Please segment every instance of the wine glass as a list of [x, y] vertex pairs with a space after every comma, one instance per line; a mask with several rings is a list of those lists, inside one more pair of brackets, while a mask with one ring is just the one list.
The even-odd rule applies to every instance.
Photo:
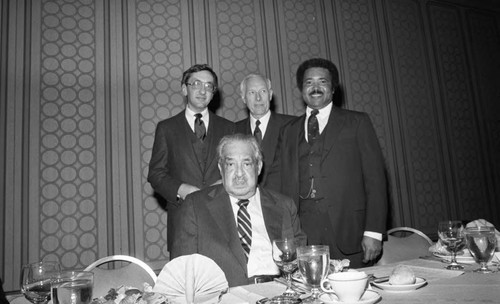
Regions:
[[299, 296], [291, 287], [292, 281], [292, 273], [296, 270], [298, 266], [297, 257], [297, 248], [299, 244], [297, 239], [291, 238], [286, 238], [280, 239], [273, 240], [272, 249], [272, 253], [273, 259], [276, 264], [281, 271], [285, 274], [285, 278], [287, 283], [287, 287], [283, 294], [284, 296], [297, 297]]
[[451, 252], [451, 263], [446, 268], [450, 270], [460, 270], [464, 268], [463, 266], [457, 263], [456, 258], [456, 253], [465, 247], [465, 243], [464, 228], [461, 221], [443, 221], [438, 223], [438, 234], [440, 239], [444, 246], [446, 246], [447, 250]]
[[329, 252], [329, 247], [325, 245], [312, 245], [310, 246], [302, 246], [297, 249], [297, 255], [300, 273], [305, 281], [311, 288], [311, 296], [303, 300], [303, 303], [324, 303], [319, 299], [320, 291], [319, 287], [323, 278], [325, 278], [328, 272], [330, 259]]
[[94, 273], [89, 271], [62, 271], [56, 276], [52, 283], [52, 296], [53, 304], [89, 304], [93, 298], [93, 285]]
[[47, 261], [33, 263], [24, 265], [23, 264], [21, 276], [21, 289], [26, 299], [35, 304], [44, 304], [48, 302], [51, 291], [51, 286], [52, 280], [60, 270], [60, 266], [57, 262]]
[[473, 272], [488, 273], [494, 272], [488, 268], [487, 263], [490, 262], [493, 257], [495, 250], [497, 241], [495, 236], [495, 232], [493, 228], [489, 227], [473, 227], [469, 228], [466, 228], [465, 233], [467, 246], [476, 263], [480, 264], [480, 267]]

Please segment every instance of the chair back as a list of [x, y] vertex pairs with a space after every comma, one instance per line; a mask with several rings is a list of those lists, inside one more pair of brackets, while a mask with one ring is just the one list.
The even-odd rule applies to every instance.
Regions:
[[[383, 245], [382, 257], [377, 261], [376, 265], [382, 265], [399, 262], [406, 260], [412, 259], [427, 255], [429, 253], [428, 249], [433, 243], [429, 237], [422, 232], [416, 229], [408, 227], [398, 227], [389, 230], [387, 233], [388, 239]], [[401, 232], [405, 236], [398, 236], [398, 232]]]
[[[92, 271], [94, 274], [94, 284], [93, 297], [96, 298], [106, 295], [111, 288], [115, 288], [116, 289], [122, 286], [126, 286], [135, 287], [142, 291], [144, 283], [148, 283], [150, 286], [154, 286], [157, 277], [151, 267], [139, 259], [125, 255], [112, 255], [100, 259], [87, 266], [86, 271]], [[116, 262], [129, 262], [124, 265], [119, 265], [123, 263], [114, 263]], [[98, 267], [104, 265], [112, 267]]]

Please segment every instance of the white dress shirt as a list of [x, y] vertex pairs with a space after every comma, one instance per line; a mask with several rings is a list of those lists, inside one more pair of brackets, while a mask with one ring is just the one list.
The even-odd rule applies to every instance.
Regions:
[[[189, 107], [186, 107], [185, 112], [185, 116], [187, 120], [189, 125], [191, 128], [194, 133], [195, 131], [195, 126], [194, 128], [196, 116], [195, 118], [195, 116], [196, 112], [192, 111]], [[206, 129], [206, 133], [208, 134], [209, 119], [209, 115], [208, 110], [206, 107], [200, 114], [202, 114], [201, 120], [202, 119]]]
[[[275, 275], [280, 273], [272, 257], [272, 244], [269, 238], [265, 224], [262, 209], [259, 189], [257, 188], [255, 195], [249, 199], [249, 203], [247, 207], [247, 210], [250, 216], [252, 227], [252, 241], [251, 248], [247, 265], [248, 277], [251, 277], [257, 275]], [[239, 200], [230, 196], [230, 199], [236, 225], [237, 225], [237, 214], [239, 209], [238, 202]]]
[[[268, 111], [264, 116], [259, 119], [260, 123], [259, 128], [261, 130], [262, 138], [263, 139], [265, 135], [270, 118], [271, 114], [271, 111]], [[257, 119], [250, 115], [250, 123], [252, 135], [253, 135], [255, 130], [256, 124]]]
[[[326, 126], [328, 122], [331, 111], [333, 104], [331, 101], [328, 105], [321, 109], [319, 109], [319, 112], [316, 116], [318, 120], [319, 129], [319, 133], [321, 134]], [[376, 239], [380, 241], [382, 240], [382, 234], [377, 232], [368, 231], [364, 231], [364, 236], [367, 236]], [[313, 109], [309, 107], [306, 108], [305, 131], [305, 136], [307, 142], [308, 126], [308, 120], [310, 116]]]

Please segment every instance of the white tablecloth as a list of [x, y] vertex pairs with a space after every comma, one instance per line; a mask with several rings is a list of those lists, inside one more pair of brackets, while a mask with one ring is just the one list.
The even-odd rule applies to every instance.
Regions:
[[[474, 273], [472, 270], [478, 268], [478, 264], [466, 265], [464, 271], [458, 272], [443, 271], [442, 273], [436, 270], [443, 270], [446, 264], [438, 260], [416, 259], [394, 264], [361, 269], [367, 273], [379, 273], [390, 272], [398, 264], [403, 264], [420, 268], [429, 274], [428, 283], [423, 287], [416, 290], [405, 292], [390, 292], [376, 288], [372, 288], [379, 293], [382, 298], [378, 303], [398, 304], [402, 303], [415, 304], [425, 304], [429, 303], [446, 304], [454, 303], [452, 304], [500, 303], [500, 272], [489, 274]], [[229, 293], [222, 297], [222, 304], [238, 304], [248, 303], [253, 304], [257, 300], [266, 297], [270, 297], [281, 294], [284, 290], [284, 286], [274, 282], [261, 284], [241, 286], [230, 289]]]

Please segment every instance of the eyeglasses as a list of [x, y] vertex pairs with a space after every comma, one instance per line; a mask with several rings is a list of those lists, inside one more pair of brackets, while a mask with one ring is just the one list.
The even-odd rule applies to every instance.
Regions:
[[201, 90], [202, 87], [204, 87], [206, 91], [210, 92], [214, 92], [216, 89], [215, 85], [213, 83], [209, 82], [204, 82], [197, 80], [193, 81], [195, 82], [190, 83], [186, 83], [186, 84], [191, 86], [193, 89], [197, 90]]

